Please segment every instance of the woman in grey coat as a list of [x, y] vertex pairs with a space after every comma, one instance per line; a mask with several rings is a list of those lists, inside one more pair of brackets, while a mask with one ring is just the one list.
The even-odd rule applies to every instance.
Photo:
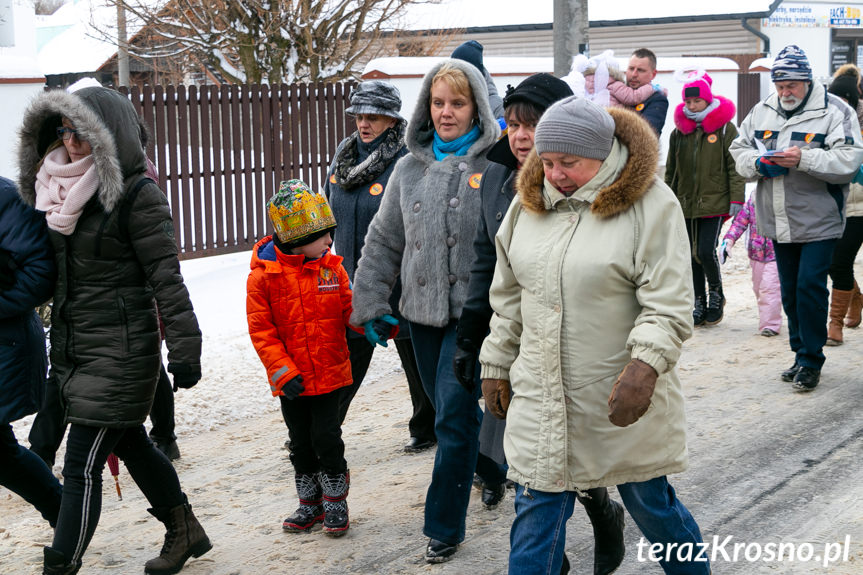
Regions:
[[355, 278], [352, 324], [364, 326], [370, 341], [378, 341], [374, 326], [393, 312], [388, 299], [397, 278], [402, 279], [402, 294], [398, 308], [408, 321], [423, 385], [436, 410], [435, 429], [438, 445], [431, 484], [426, 497], [424, 532], [429, 538], [425, 559], [432, 564], [450, 559], [465, 536], [465, 519], [478, 451], [478, 436], [482, 414], [478, 406], [478, 390], [471, 394], [459, 384], [452, 369], [457, 322], [467, 295], [467, 287], [473, 253], [472, 244], [479, 220], [480, 203], [479, 186], [487, 162], [485, 155], [501, 133], [489, 106], [486, 84], [476, 67], [460, 60], [446, 59], [427, 73], [405, 138], [410, 153], [398, 162], [388, 183], [380, 209], [370, 225]]

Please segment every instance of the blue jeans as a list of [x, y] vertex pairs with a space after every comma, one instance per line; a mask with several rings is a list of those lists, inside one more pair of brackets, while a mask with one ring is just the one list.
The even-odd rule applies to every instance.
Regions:
[[790, 347], [796, 354], [795, 360], [799, 365], [820, 370], [825, 360], [822, 347], [826, 344], [829, 297], [827, 279], [836, 240], [824, 240], [810, 243], [774, 243], [783, 307], [787, 317]]
[[480, 389], [471, 395], [456, 380], [453, 368], [456, 334], [456, 322], [452, 321], [446, 327], [440, 328], [411, 323], [411, 334], [421, 379], [425, 390], [435, 407], [435, 434], [438, 442], [431, 483], [426, 495], [424, 535], [448, 544], [462, 543], [465, 536], [465, 521], [479, 447], [478, 439], [482, 413], [478, 404]]
[[[547, 493], [530, 489], [527, 494], [522, 485], [517, 485], [515, 502], [516, 516], [511, 529], [509, 568], [510, 575], [539, 574], [559, 575], [563, 561], [567, 521], [571, 517], [576, 499], [576, 492]], [[617, 485], [618, 491], [628, 511], [650, 543], [702, 543], [702, 538], [696, 522], [684, 505], [678, 500], [666, 477], [662, 476], [648, 481]], [[663, 560], [659, 562], [665, 573], [676, 575], [710, 575], [709, 562], [680, 562], [672, 552], [672, 562]]]

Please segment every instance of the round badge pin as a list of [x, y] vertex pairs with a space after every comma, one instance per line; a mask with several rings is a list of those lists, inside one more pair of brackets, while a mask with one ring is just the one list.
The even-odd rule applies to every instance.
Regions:
[[717, 142], [718, 138], [716, 134], [710, 134], [707, 139], [708, 142], [712, 144]]
[[468, 183], [471, 188], [478, 189], [480, 186], [482, 175], [481, 173], [474, 173], [469, 177]]
[[644, 103], [640, 103], [636, 105], [635, 110], [640, 112], [641, 111], [643, 110], [645, 106]]
[[383, 191], [384, 190], [383, 186], [379, 183], [374, 183], [369, 189], [369, 193], [374, 196], [380, 195]]
[[335, 184], [336, 184], [336, 178], [334, 174], [331, 174], [329, 179], [330, 183]]

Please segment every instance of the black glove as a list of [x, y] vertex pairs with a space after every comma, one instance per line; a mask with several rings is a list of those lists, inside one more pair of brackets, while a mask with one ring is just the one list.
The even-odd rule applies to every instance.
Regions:
[[17, 264], [8, 251], [0, 249], [0, 290], [8, 290], [14, 286], [14, 273], [17, 268]]
[[292, 400], [299, 396], [304, 390], [302, 375], [297, 375], [282, 386], [280, 390], [282, 396], [283, 396], [288, 400]]
[[453, 364], [454, 373], [458, 381], [465, 389], [469, 393], [473, 395], [476, 389], [476, 385], [475, 372], [478, 354], [476, 349], [473, 345], [466, 342], [462, 342], [457, 345], [454, 355]]
[[180, 388], [188, 389], [196, 385], [201, 378], [201, 370], [200, 365], [196, 364], [169, 363], [167, 369], [173, 376], [173, 390], [176, 391]]

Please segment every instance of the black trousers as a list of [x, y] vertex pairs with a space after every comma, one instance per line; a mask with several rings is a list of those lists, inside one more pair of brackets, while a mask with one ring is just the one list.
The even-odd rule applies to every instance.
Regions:
[[842, 236], [835, 245], [829, 272], [833, 288], [846, 291], [853, 289], [854, 281], [854, 275], [853, 266], [858, 252], [863, 242], [863, 216], [847, 218], [845, 228]]
[[35, 507], [53, 527], [56, 523], [61, 504], [62, 486], [44, 462], [35, 454], [20, 445], [10, 424], [0, 424], [0, 485], [15, 493]]
[[[406, 377], [413, 409], [413, 413], [408, 424], [410, 436], [425, 440], [435, 441], [434, 424], [435, 415], [434, 406], [425, 392], [420, 378], [412, 343], [410, 337], [399, 337], [394, 340]], [[342, 395], [340, 409], [341, 422], [344, 422], [350, 405], [365, 377], [374, 352], [374, 346], [364, 337], [358, 337], [349, 331], [347, 337], [353, 380], [352, 384], [341, 390]]]
[[[59, 394], [59, 388], [51, 374], [46, 380], [42, 404], [34, 420], [29, 433], [30, 450], [38, 455], [49, 467], [53, 467], [57, 451], [61, 444], [66, 431], [65, 416]], [[172, 385], [164, 366], [162, 364], [150, 416], [152, 427], [149, 437], [164, 439], [175, 439], [174, 399]]]
[[181, 505], [184, 500], [177, 474], [169, 460], [156, 448], [147, 435], [143, 425], [130, 428], [114, 429], [87, 426], [73, 423], [70, 427], [66, 448], [63, 495], [52, 547], [63, 553], [67, 561], [80, 562], [97, 526], [101, 510], [103, 469], [109, 454], [113, 452], [123, 461], [131, 476], [152, 507], [167, 509]]
[[694, 293], [695, 297], [704, 297], [706, 293], [705, 288], [705, 280], [709, 289], [721, 289], [721, 276], [717, 253], [718, 239], [722, 224], [722, 217], [686, 219], [685, 221], [691, 248], [691, 259]]
[[340, 412], [341, 388], [329, 393], [311, 396], [302, 396], [289, 400], [283, 396], [279, 396], [282, 414], [289, 431], [290, 449], [290, 459], [297, 474], [312, 474], [322, 470], [329, 474], [343, 473], [348, 469], [344, 454], [344, 444], [342, 438]]

